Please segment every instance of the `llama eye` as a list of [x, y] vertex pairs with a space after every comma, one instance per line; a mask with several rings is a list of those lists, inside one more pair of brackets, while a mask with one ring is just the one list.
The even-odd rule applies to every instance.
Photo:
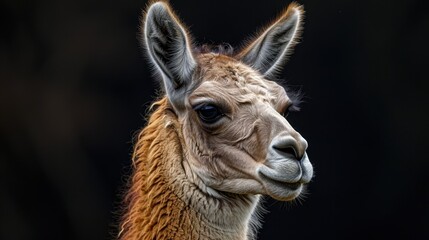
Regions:
[[223, 115], [223, 114], [216, 106], [212, 105], [208, 104], [210, 105], [204, 105], [200, 107], [197, 109], [196, 110], [201, 121], [207, 124], [212, 124], [219, 120]]

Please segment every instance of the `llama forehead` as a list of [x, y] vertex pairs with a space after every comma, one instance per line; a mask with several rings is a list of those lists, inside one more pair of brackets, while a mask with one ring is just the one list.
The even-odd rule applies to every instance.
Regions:
[[199, 74], [200, 86], [192, 93], [191, 98], [197, 98], [202, 99], [207, 98], [211, 99], [222, 98], [228, 100], [234, 101], [238, 104], [243, 103], [252, 103], [258, 100], [270, 103], [275, 106], [286, 104], [289, 100], [283, 87], [276, 83], [265, 79], [260, 73], [239, 61], [227, 56], [219, 54], [209, 53], [198, 56], [200, 68]]

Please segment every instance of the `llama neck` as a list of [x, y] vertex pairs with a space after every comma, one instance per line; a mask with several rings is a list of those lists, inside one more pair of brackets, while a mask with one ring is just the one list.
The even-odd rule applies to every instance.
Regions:
[[251, 215], [257, 204], [258, 196], [241, 196], [237, 195], [220, 198], [213, 197], [201, 190], [198, 186], [198, 180], [193, 177], [189, 177], [190, 173], [183, 152], [180, 126], [173, 112], [169, 109], [167, 100], [163, 99], [157, 103], [158, 107], [151, 117], [148, 125], [140, 134], [135, 149], [133, 158], [134, 162], [134, 171], [131, 181], [131, 185], [126, 199], [127, 205], [127, 211], [124, 217], [120, 235], [120, 239], [232, 239], [247, 239], [253, 235], [249, 230], [249, 223]]

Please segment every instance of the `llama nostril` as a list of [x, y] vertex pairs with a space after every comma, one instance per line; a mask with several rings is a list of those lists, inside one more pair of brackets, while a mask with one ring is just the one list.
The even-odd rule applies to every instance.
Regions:
[[284, 146], [278, 147], [280, 146], [273, 146], [274, 149], [282, 153], [286, 153], [286, 154], [294, 156], [297, 160], [300, 160], [301, 158], [293, 146], [288, 146], [282, 147]]

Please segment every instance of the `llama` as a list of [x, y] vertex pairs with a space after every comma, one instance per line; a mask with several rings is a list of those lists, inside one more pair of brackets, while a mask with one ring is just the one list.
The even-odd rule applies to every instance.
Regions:
[[128, 191], [125, 198], [125, 210], [119, 235], [119, 239], [206, 239], [239, 240], [255, 238], [255, 229], [258, 224], [257, 206], [261, 195], [267, 195], [281, 201], [289, 201], [298, 197], [312, 178], [313, 169], [306, 152], [307, 142], [289, 123], [285, 117], [289, 110], [297, 110], [297, 100], [281, 86], [272, 80], [299, 38], [303, 15], [302, 7], [293, 3], [270, 25], [258, 36], [238, 52], [228, 54], [221, 51], [208, 51], [205, 47], [196, 50], [188, 31], [166, 1], [160, 1], [150, 4], [144, 15], [141, 31], [141, 39], [151, 62], [162, 83], [165, 95], [152, 105], [152, 112], [147, 125], [138, 135], [133, 152], [133, 170]]

